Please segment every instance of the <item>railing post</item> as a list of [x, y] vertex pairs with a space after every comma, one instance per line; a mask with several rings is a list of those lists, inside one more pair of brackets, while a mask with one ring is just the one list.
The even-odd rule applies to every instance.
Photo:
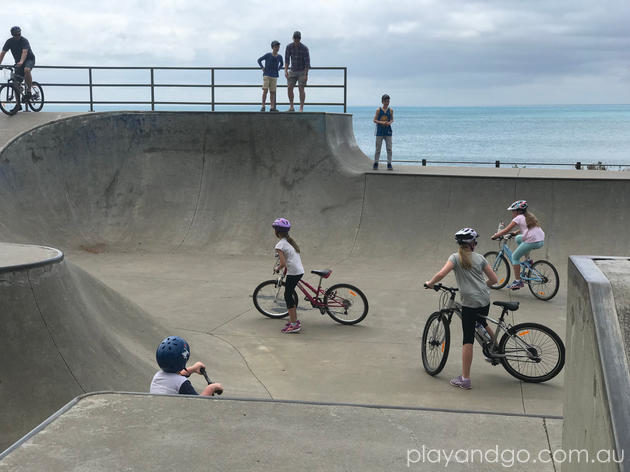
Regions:
[[498, 168], [500, 167], [500, 162], [501, 161], [497, 160], [495, 162], [495, 167]]
[[347, 67], [344, 67], [344, 113], [348, 112], [347, 111]]
[[422, 166], [426, 166], [427, 165], [427, 161], [426, 159], [422, 159]]
[[92, 73], [92, 69], [90, 66], [88, 70], [89, 72], [89, 87], [90, 107], [90, 111], [92, 112], [94, 111], [93, 102], [93, 86]]
[[155, 105], [154, 86], [154, 68], [150, 68], [150, 73], [151, 93], [151, 110], [154, 111], [155, 109]]
[[576, 161], [575, 168], [578, 170], [582, 169], [581, 168], [581, 163], [579, 160], [577, 163]]
[[211, 111], [215, 112], [215, 70], [213, 67], [211, 70]]

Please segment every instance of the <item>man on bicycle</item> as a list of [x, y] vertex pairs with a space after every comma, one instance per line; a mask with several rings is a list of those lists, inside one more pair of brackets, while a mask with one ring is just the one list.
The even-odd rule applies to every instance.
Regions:
[[26, 82], [26, 96], [29, 97], [32, 84], [32, 78], [31, 71], [35, 64], [35, 56], [30, 46], [29, 42], [25, 37], [21, 36], [21, 28], [18, 26], [13, 26], [10, 31], [12, 37], [6, 41], [0, 53], [0, 64], [1, 64], [7, 51], [11, 50], [13, 56], [16, 63], [16, 67], [15, 74], [23, 76]]

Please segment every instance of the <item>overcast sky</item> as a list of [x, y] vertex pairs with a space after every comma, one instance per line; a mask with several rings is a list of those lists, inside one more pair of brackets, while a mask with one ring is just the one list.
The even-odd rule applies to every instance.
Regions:
[[[249, 66], [268, 49], [272, 38], [281, 41], [283, 51], [294, 30], [301, 30], [303, 43], [310, 48], [312, 66], [348, 66], [348, 98], [350, 105], [375, 105], [384, 91], [392, 95], [392, 105], [469, 105], [630, 103], [630, 0], [495, 0], [479, 1], [453, 0], [376, 1], [370, 0], [314, 0], [302, 2], [284, 2], [233, 0], [107, 0], [103, 2], [32, 0], [21, 6], [16, 3], [9, 20], [21, 26], [41, 65], [108, 65]], [[318, 71], [313, 71], [309, 80], [316, 84]], [[6, 37], [12, 24], [5, 23]]]

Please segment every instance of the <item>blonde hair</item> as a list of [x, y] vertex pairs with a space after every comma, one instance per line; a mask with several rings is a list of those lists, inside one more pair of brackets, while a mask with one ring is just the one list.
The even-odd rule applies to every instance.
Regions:
[[468, 244], [464, 244], [459, 246], [458, 253], [460, 258], [460, 262], [463, 269], [468, 270], [472, 269], [472, 256], [473, 248]]
[[285, 238], [290, 245], [294, 248], [297, 253], [300, 253], [300, 249], [298, 245], [292, 237], [290, 237], [288, 232], [286, 231], [282, 231], [276, 230], [275, 232], [277, 237], [281, 238]]
[[539, 222], [535, 215], [531, 212], [525, 211], [524, 214], [526, 221], [527, 228], [529, 229], [540, 226]]

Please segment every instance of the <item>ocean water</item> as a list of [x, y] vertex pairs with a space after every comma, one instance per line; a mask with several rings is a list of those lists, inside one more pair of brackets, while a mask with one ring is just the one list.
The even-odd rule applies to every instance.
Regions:
[[[475, 165], [493, 165], [498, 159], [503, 167], [543, 167], [539, 164], [556, 167], [573, 166], [579, 161], [584, 165], [601, 162], [611, 169], [630, 168], [630, 105], [519, 106], [501, 107], [399, 107], [392, 103], [395, 115], [393, 126], [393, 161], [418, 161], [425, 159], [432, 165], [451, 162], [484, 163]], [[375, 127], [372, 120], [378, 104], [373, 107], [349, 107], [348, 112], [353, 114], [353, 126], [358, 145], [371, 159], [374, 155]], [[381, 153], [381, 160], [387, 157], [384, 144]]]
[[[610, 170], [630, 170], [630, 105], [511, 106], [481, 107], [404, 107], [391, 103], [396, 115], [393, 130], [393, 160], [399, 164], [414, 163], [426, 159], [429, 165], [459, 165], [494, 166], [497, 159], [502, 167], [543, 167], [572, 168], [579, 161], [584, 166], [601, 162]], [[374, 157], [375, 127], [372, 120], [378, 104], [372, 106], [348, 107], [347, 112], [352, 114], [355, 137], [360, 148], [370, 158]], [[44, 111], [85, 111], [87, 107], [47, 105]], [[97, 111], [124, 109], [143, 109], [143, 106], [98, 106]], [[322, 107], [306, 106], [307, 111], [341, 112], [341, 107]], [[177, 106], [160, 106], [164, 110], [202, 110], [208, 107]], [[216, 110], [257, 111], [258, 107], [224, 107]], [[380, 159], [387, 158], [384, 144]]]

